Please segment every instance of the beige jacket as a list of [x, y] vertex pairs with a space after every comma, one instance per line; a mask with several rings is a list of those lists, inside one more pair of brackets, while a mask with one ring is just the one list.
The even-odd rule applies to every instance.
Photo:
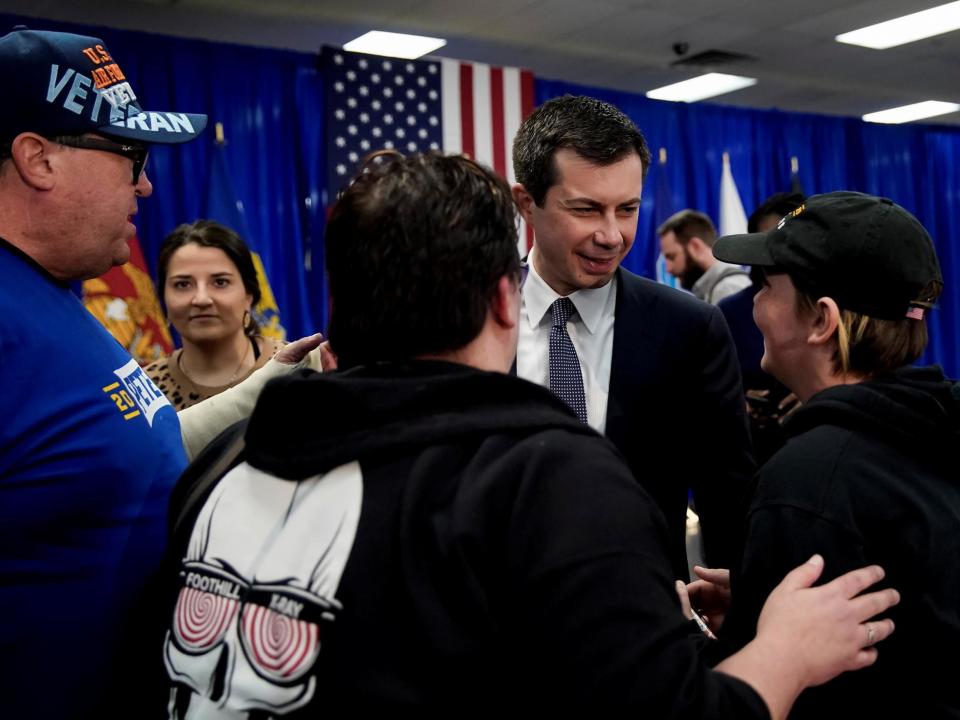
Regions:
[[307, 368], [322, 372], [319, 348], [308, 354], [301, 362], [294, 365], [284, 364], [272, 359], [241, 383], [193, 406], [179, 412], [182, 439], [188, 460], [192, 461], [207, 444], [229, 426], [249, 416], [252, 411], [261, 390], [270, 379], [288, 374], [298, 369]]

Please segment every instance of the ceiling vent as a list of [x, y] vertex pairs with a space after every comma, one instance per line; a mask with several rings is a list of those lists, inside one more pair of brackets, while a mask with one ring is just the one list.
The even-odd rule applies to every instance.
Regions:
[[756, 58], [749, 55], [720, 50], [712, 49], [684, 57], [671, 63], [675, 67], [708, 68], [715, 68], [738, 64], [747, 64], [755, 62]]

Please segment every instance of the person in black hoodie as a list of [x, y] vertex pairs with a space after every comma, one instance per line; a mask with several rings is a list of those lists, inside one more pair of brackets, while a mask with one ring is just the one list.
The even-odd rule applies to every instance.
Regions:
[[787, 444], [762, 468], [748, 523], [748, 538], [740, 572], [733, 574], [732, 603], [720, 636], [736, 649], [753, 638], [764, 599], [785, 571], [815, 551], [827, 559], [823, 581], [866, 563], [880, 563], [887, 571], [887, 581], [902, 592], [903, 602], [889, 613], [898, 629], [875, 665], [860, 673], [847, 674], [801, 695], [791, 717], [960, 717], [960, 697], [954, 687], [957, 662], [946, 662], [930, 648], [960, 646], [960, 477], [955, 459], [960, 433], [960, 387], [944, 377], [940, 367], [911, 367], [928, 344], [925, 317], [943, 288], [939, 264], [929, 234], [911, 214], [888, 199], [849, 192], [834, 192], [811, 197], [770, 232], [724, 237], [713, 248], [719, 259], [763, 269], [764, 283], [754, 302], [754, 317], [765, 338], [761, 366], [797, 394], [804, 404], [786, 424]]
[[218, 439], [186, 473], [171, 504], [177, 585], [163, 650], [170, 684], [169, 717], [313, 717], [388, 706], [458, 716], [524, 711], [542, 714], [618, 708], [655, 718], [782, 718], [800, 689], [876, 660], [866, 639], [887, 637], [893, 625], [868, 619], [897, 601], [896, 591], [858, 595], [883, 575], [878, 567], [859, 569], [818, 590], [808, 589], [823, 567], [818, 557], [802, 564], [771, 595], [756, 641], [712, 672], [699, 656], [702, 635], [682, 616], [670, 575], [664, 519], [610, 442], [585, 425], [549, 390], [506, 374], [515, 356], [522, 270], [516, 248], [515, 214], [508, 185], [490, 171], [463, 157], [382, 155], [368, 164], [332, 209], [325, 237], [333, 311], [328, 333], [341, 370], [324, 376], [307, 372], [267, 386], [248, 424]]

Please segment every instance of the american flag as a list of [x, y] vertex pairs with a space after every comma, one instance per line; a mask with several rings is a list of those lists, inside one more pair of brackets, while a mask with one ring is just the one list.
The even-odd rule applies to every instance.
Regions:
[[[349, 52], [325, 46], [322, 54], [324, 71], [328, 172], [327, 189], [331, 200], [353, 175], [362, 159], [371, 152], [385, 148], [407, 153], [441, 150], [449, 154], [464, 154], [492, 168], [512, 183], [514, 179], [512, 163], [512, 141], [523, 119], [532, 112], [534, 105], [533, 75], [530, 71], [449, 60], [405, 60]], [[532, 237], [521, 223], [519, 249], [522, 256], [527, 253]]]

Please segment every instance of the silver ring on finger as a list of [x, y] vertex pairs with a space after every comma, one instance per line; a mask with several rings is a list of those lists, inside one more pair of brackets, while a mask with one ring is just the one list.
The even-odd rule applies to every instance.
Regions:
[[866, 647], [871, 647], [874, 645], [876, 632], [874, 625], [872, 623], [866, 624], [867, 634], [867, 638]]

